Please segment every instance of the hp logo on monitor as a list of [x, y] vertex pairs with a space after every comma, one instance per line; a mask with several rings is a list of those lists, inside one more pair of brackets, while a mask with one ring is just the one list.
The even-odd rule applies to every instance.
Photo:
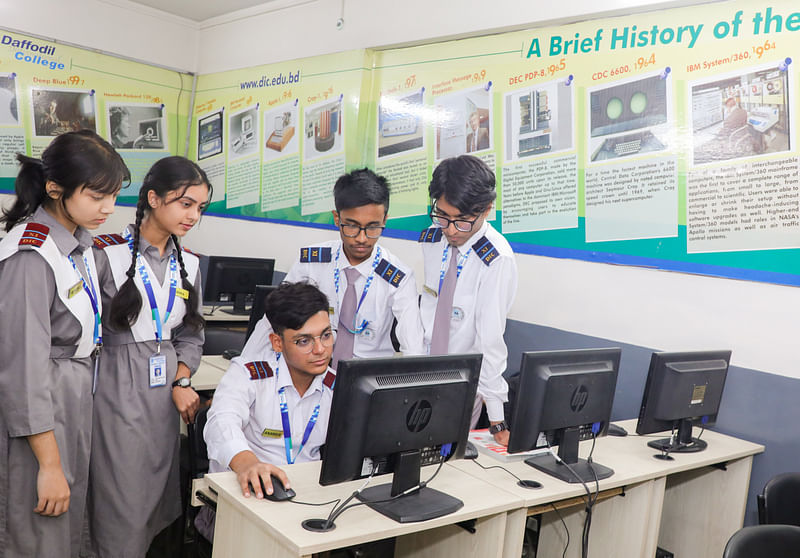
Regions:
[[427, 400], [421, 400], [414, 403], [407, 414], [406, 419], [406, 423], [407, 427], [410, 432], [419, 432], [427, 426], [430, 420], [432, 413], [432, 406]]
[[575, 390], [572, 395], [570, 402], [570, 407], [573, 412], [578, 412], [582, 411], [585, 406], [588, 399], [588, 389], [583, 385], [579, 385]]

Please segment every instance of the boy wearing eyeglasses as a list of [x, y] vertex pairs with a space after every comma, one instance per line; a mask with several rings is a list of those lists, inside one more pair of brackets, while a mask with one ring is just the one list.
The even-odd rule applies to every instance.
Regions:
[[[403, 354], [424, 354], [416, 284], [412, 270], [378, 242], [385, 226], [389, 205], [389, 188], [386, 179], [365, 168], [340, 176], [334, 187], [334, 222], [339, 230], [339, 239], [300, 249], [299, 259], [286, 276], [287, 281], [307, 280], [318, 286], [330, 301], [331, 322], [336, 330], [337, 340], [333, 354], [333, 369], [341, 359], [394, 356], [394, 352], [390, 334], [393, 322], [397, 318], [396, 336]], [[243, 351], [244, 356], [259, 348], [269, 330], [269, 323], [262, 318]]]
[[490, 423], [490, 431], [498, 443], [508, 445], [509, 432], [504, 419], [503, 403], [507, 400], [508, 387], [502, 375], [506, 368], [507, 350], [503, 336], [506, 323], [517, 289], [517, 268], [513, 251], [505, 238], [486, 221], [496, 196], [494, 174], [481, 159], [469, 155], [443, 160], [434, 171], [429, 187], [432, 226], [420, 234], [424, 263], [424, 286], [420, 304], [425, 343], [431, 354], [483, 353], [483, 360], [471, 426], [475, 427], [484, 404]]
[[[215, 392], [204, 433], [208, 451], [210, 472], [234, 471], [245, 497], [263, 498], [262, 483], [267, 494], [273, 494], [271, 475], [278, 477], [287, 490], [291, 483], [279, 465], [319, 460], [321, 446], [325, 443], [335, 375], [329, 364], [335, 337], [329, 318], [327, 297], [316, 287], [304, 282], [282, 284], [267, 297], [264, 311], [272, 326], [269, 343], [255, 359], [234, 358]], [[204, 507], [196, 526], [209, 540], [213, 540], [213, 514]], [[264, 358], [268, 355], [277, 357], [275, 365]]]

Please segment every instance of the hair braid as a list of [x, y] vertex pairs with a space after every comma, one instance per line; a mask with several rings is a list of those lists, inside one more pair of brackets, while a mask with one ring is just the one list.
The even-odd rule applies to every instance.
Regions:
[[182, 280], [182, 286], [189, 294], [186, 301], [186, 312], [183, 319], [183, 323], [185, 326], [198, 331], [204, 327], [205, 321], [200, 312], [198, 312], [199, 303], [197, 290], [190, 281], [184, 263], [181, 247], [178, 236], [173, 234], [171, 237], [175, 246]]
[[131, 254], [131, 264], [126, 272], [127, 280], [123, 283], [111, 302], [110, 323], [116, 330], [129, 330], [138, 318], [142, 304], [142, 297], [134, 281], [136, 270], [136, 262], [140, 241], [140, 230], [147, 203], [146, 195], [140, 194], [137, 205]]

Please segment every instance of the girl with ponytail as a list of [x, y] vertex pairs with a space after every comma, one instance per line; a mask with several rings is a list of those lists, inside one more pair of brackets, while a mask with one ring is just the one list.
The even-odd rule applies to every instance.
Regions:
[[95, 238], [95, 250], [104, 306], [104, 350], [94, 408], [89, 517], [93, 548], [99, 558], [144, 557], [155, 535], [173, 522], [181, 513], [179, 485], [179, 420], [190, 423], [199, 405], [199, 397], [191, 387], [190, 375], [199, 366], [204, 338], [198, 257], [181, 249], [180, 239], [198, 222], [211, 197], [211, 186], [202, 168], [184, 157], [170, 156], [156, 162], [143, 179], [136, 208], [135, 222], [119, 235], [100, 235]]
[[79, 554], [87, 492], [92, 425], [92, 392], [102, 340], [101, 303], [89, 229], [97, 229], [113, 211], [117, 194], [130, 175], [123, 161], [108, 143], [92, 131], [84, 130], [56, 136], [38, 159], [19, 155], [20, 170], [15, 183], [16, 198], [11, 208], [3, 210], [1, 220], [8, 234], [0, 243], [0, 433], [0, 556], [41, 556], [70, 558]]

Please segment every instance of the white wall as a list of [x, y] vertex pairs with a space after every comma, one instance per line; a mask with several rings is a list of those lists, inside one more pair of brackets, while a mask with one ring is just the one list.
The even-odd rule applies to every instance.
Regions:
[[[501, 30], [520, 29], [585, 20], [591, 18], [709, 2], [694, 0], [570, 0], [555, 3], [542, 0], [438, 0], [404, 0], [400, 2], [389, 0], [272, 0], [278, 9], [241, 20], [227, 21], [225, 17], [202, 26], [199, 45], [199, 73], [209, 73], [354, 49], [380, 47], [484, 34]], [[340, 31], [335, 23], [343, 12], [345, 24]]]
[[125, 0], [0, 0], [0, 27], [16, 31], [53, 39], [183, 71], [196, 71], [198, 30], [196, 24]]

